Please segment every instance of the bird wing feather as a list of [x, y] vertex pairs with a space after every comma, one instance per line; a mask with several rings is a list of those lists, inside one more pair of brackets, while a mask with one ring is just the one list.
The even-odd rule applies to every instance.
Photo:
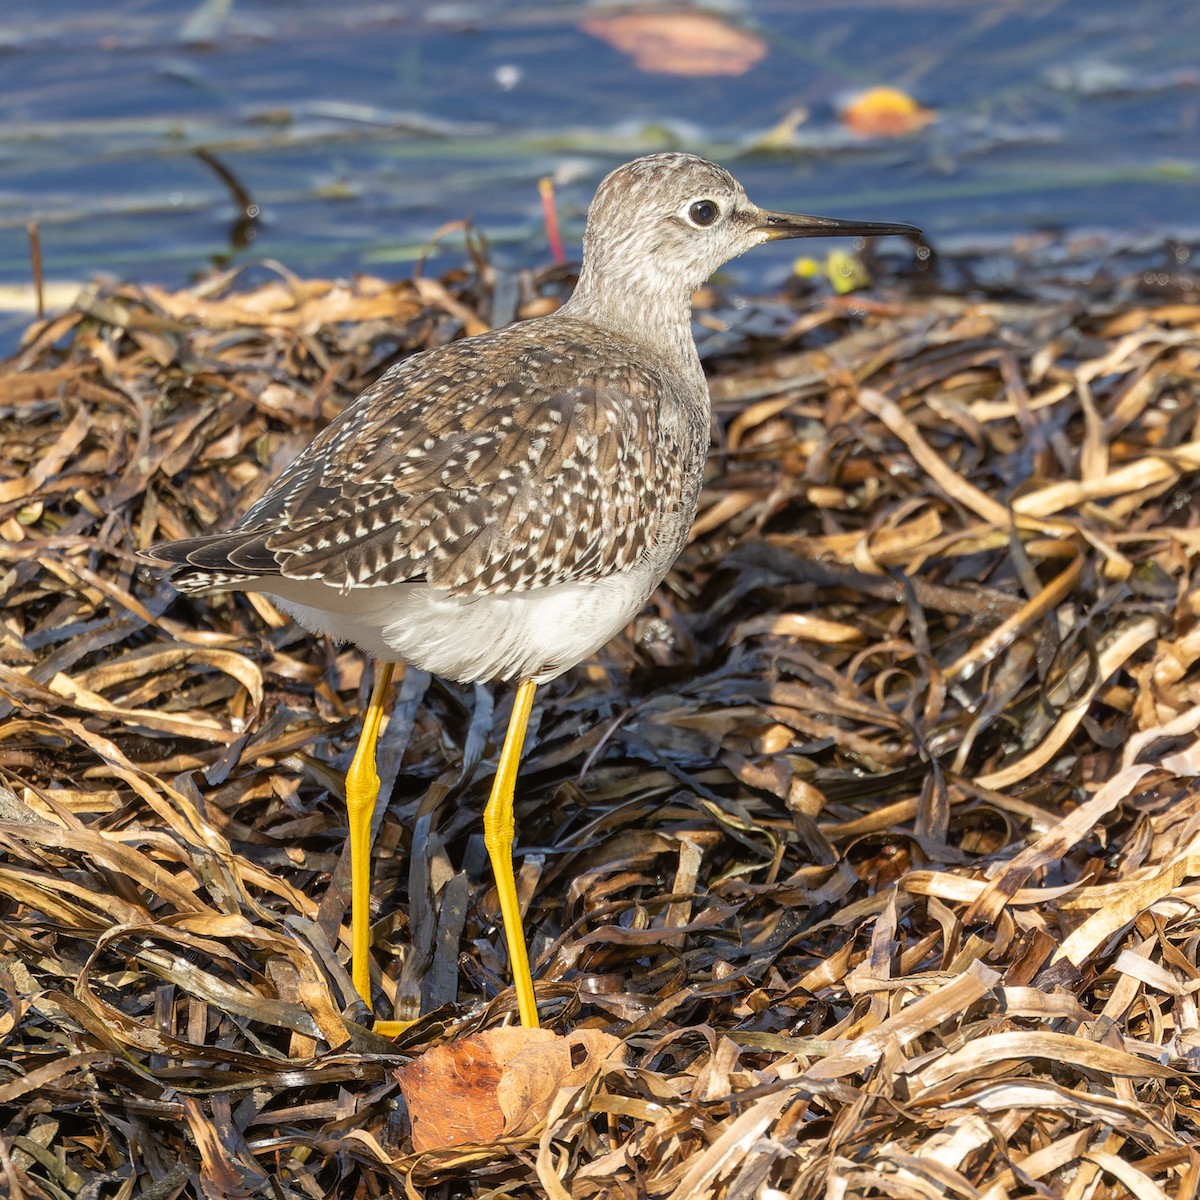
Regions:
[[674, 494], [668, 483], [685, 448], [662, 444], [658, 433], [664, 381], [652, 365], [632, 365], [628, 347], [598, 338], [592, 326], [572, 338], [568, 321], [558, 321], [553, 341], [542, 340], [532, 322], [414, 356], [380, 378], [323, 431], [230, 531], [152, 549], [154, 561], [180, 564], [179, 586], [269, 586], [270, 576], [318, 580], [340, 588], [373, 587], [420, 579], [457, 594], [506, 592], [604, 576], [636, 566], [658, 535], [662, 512], [655, 498]]

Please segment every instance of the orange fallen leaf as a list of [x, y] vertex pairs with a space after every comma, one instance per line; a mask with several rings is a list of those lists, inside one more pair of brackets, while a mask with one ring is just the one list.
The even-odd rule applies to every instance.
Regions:
[[631, 57], [638, 68], [647, 72], [694, 76], [742, 75], [766, 56], [767, 46], [761, 38], [730, 25], [711, 13], [671, 11], [667, 12], [635, 12], [589, 18], [581, 23], [584, 31]]
[[841, 115], [846, 124], [857, 134], [864, 137], [901, 137], [919, 130], [931, 122], [935, 116], [934, 111], [923, 107], [913, 98], [901, 90], [890, 87], [875, 87], [854, 97], [843, 109]]
[[546, 1029], [496, 1028], [435, 1047], [396, 1072], [412, 1123], [413, 1148], [417, 1152], [448, 1146], [484, 1143], [527, 1132], [543, 1120], [560, 1088], [583, 1086], [609, 1061], [624, 1061], [619, 1039], [596, 1030], [581, 1029], [564, 1036]]

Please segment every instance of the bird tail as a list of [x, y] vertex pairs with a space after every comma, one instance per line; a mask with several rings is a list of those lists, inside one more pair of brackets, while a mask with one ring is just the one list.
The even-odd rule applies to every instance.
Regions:
[[280, 565], [267, 546], [267, 535], [263, 533], [220, 533], [160, 543], [138, 553], [138, 557], [144, 562], [166, 570], [173, 584], [179, 591], [192, 593], [223, 589], [253, 588], [255, 582], [265, 576], [280, 575]]

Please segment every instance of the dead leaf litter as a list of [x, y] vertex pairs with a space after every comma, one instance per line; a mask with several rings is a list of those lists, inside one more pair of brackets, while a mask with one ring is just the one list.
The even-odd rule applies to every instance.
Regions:
[[[0, 1176], [13, 1197], [687, 1197], [1196, 1197], [1200, 1049], [1200, 652], [1199, 597], [1200, 303], [1124, 285], [1041, 300], [930, 295], [896, 284], [803, 306], [782, 339], [736, 339], [710, 360], [715, 442], [694, 541], [644, 614], [600, 656], [539, 693], [519, 786], [519, 881], [549, 1040], [545, 1051], [496, 1026], [514, 1009], [478, 820], [511, 697], [506, 689], [458, 689], [409, 670], [398, 687], [380, 758], [389, 804], [375, 832], [374, 954], [382, 969], [380, 1016], [425, 1015], [395, 1044], [376, 1036], [347, 976], [349, 877], [340, 784], [371, 682], [357, 651], [305, 636], [261, 597], [182, 598], [134, 561], [137, 548], [209, 529], [244, 507], [346, 401], [402, 355], [496, 321], [502, 293], [532, 313], [564, 293], [565, 268], [505, 282], [483, 263], [440, 284], [227, 275], [175, 294], [129, 286], [90, 289], [71, 310], [36, 326], [0, 373], [0, 1038]], [[482, 1091], [452, 1112], [441, 1070]]]

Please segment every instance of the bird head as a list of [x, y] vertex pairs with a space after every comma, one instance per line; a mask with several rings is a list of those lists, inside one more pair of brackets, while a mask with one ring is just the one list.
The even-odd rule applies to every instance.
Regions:
[[854, 221], [766, 210], [753, 203], [738, 180], [722, 167], [692, 154], [671, 152], [643, 156], [616, 169], [603, 179], [590, 206], [584, 240], [583, 287], [600, 285], [611, 294], [624, 288], [663, 297], [688, 296], [727, 261], [766, 241], [803, 237], [904, 235], [919, 238], [920, 230], [907, 224]]

